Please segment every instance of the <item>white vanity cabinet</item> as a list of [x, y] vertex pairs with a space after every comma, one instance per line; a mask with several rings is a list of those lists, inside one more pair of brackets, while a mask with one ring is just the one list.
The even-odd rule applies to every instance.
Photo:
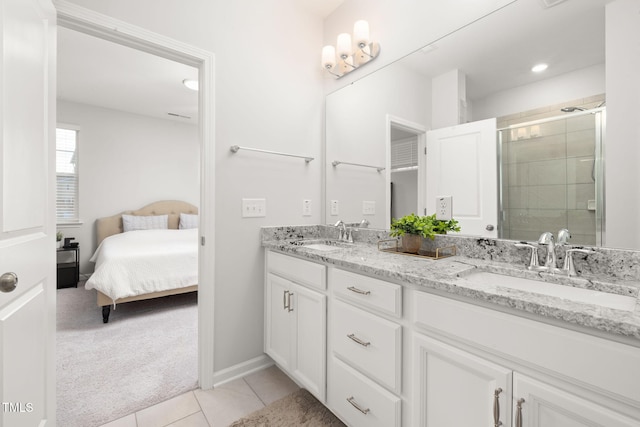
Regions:
[[637, 382], [640, 374], [640, 349], [615, 342], [426, 293], [416, 292], [414, 299], [415, 323], [417, 327], [412, 336], [413, 355], [414, 427], [438, 427], [444, 425], [500, 425], [504, 427], [575, 427], [581, 426], [628, 427], [640, 425], [640, 387]]
[[402, 407], [401, 389], [402, 367], [402, 326], [392, 319], [401, 317], [402, 297], [402, 286], [335, 268], [330, 268], [328, 282], [331, 295], [329, 313], [329, 351], [328, 406], [350, 426], [383, 427], [400, 427]]
[[[327, 297], [321, 290], [326, 288], [326, 266], [272, 252], [268, 252], [265, 297], [265, 351], [279, 366], [324, 403], [326, 394], [326, 305]], [[295, 280], [298, 274], [303, 276], [305, 285], [281, 276], [287, 276]], [[313, 286], [319, 290], [313, 290], [308, 286]]]
[[414, 387], [420, 404], [414, 406], [416, 427], [437, 426], [489, 426], [501, 422], [505, 427], [510, 425], [510, 412], [512, 371], [504, 367], [419, 333], [414, 333], [412, 338], [413, 344], [413, 373]]

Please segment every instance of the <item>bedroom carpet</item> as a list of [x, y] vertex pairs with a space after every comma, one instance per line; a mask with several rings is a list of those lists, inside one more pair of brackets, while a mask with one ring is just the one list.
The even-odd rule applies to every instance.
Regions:
[[305, 389], [301, 389], [243, 418], [232, 423], [229, 427], [346, 427], [341, 421]]
[[197, 294], [193, 293], [122, 304], [111, 310], [109, 323], [102, 324], [101, 309], [96, 306], [96, 290], [85, 290], [82, 282], [78, 287], [57, 290], [57, 351], [57, 425], [67, 427], [87, 427], [98, 426], [197, 388]]

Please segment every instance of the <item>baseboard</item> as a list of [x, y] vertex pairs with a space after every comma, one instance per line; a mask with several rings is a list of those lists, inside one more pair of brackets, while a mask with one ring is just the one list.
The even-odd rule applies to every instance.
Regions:
[[213, 379], [214, 388], [234, 380], [274, 365], [273, 360], [265, 354], [260, 356], [224, 369], [220, 371], [214, 372]]

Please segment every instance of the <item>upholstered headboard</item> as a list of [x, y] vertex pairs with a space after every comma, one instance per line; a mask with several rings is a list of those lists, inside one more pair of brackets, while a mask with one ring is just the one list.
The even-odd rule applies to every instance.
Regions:
[[171, 229], [177, 229], [178, 227], [180, 213], [194, 214], [198, 214], [198, 208], [190, 203], [179, 201], [167, 200], [169, 201], [160, 201], [152, 203], [137, 210], [122, 212], [116, 215], [96, 219], [96, 229], [97, 245], [99, 245], [106, 237], [123, 232], [122, 214], [145, 216], [148, 215], [163, 215], [168, 214], [168, 227]]

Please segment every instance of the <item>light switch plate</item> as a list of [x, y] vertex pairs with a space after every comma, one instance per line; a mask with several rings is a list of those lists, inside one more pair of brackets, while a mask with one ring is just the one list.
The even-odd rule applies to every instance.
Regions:
[[252, 199], [242, 198], [242, 218], [255, 217], [266, 217], [266, 199], [263, 198], [259, 199]]
[[339, 201], [337, 200], [331, 200], [330, 205], [330, 214], [333, 215], [338, 215], [339, 213]]
[[362, 208], [362, 214], [365, 215], [375, 215], [375, 201], [363, 201]]
[[312, 214], [311, 204], [311, 200], [307, 199], [305, 199], [303, 200], [302, 209], [302, 215], [305, 216], [311, 216]]
[[452, 219], [452, 196], [436, 196], [436, 219], [440, 220], [447, 221]]

